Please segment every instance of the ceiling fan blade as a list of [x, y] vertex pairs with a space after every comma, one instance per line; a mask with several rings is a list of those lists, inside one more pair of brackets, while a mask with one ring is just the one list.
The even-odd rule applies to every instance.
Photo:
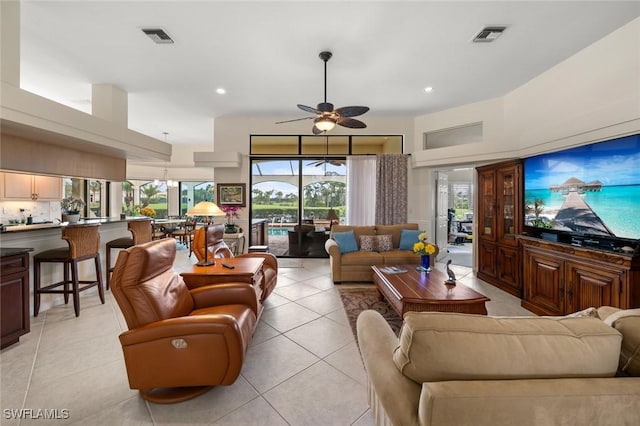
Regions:
[[314, 119], [317, 117], [303, 117], [305, 118], [294, 119], [282, 121], [277, 122], [274, 124], [279, 124], [291, 122], [306, 120], [310, 119]]
[[347, 118], [341, 117], [335, 122], [339, 125], [349, 128], [367, 128], [366, 124], [361, 121], [351, 118]]
[[321, 131], [314, 123], [314, 127], [313, 125], [312, 131], [314, 135], [318, 135], [323, 133], [322, 129]]
[[334, 112], [343, 117], [353, 117], [361, 115], [369, 111], [369, 107], [361, 106], [348, 106], [346, 107], [339, 108]]
[[322, 113], [315, 108], [300, 104], [297, 104], [297, 107], [302, 110], [308, 112], [316, 114], [319, 114]]

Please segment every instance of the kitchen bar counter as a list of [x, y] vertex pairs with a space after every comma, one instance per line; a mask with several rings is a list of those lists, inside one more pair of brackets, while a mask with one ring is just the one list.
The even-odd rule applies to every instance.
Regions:
[[16, 248], [4, 247], [0, 247], [0, 258], [23, 254], [28, 252], [33, 251], [33, 248]]
[[[1, 233], [27, 232], [36, 230], [51, 229], [55, 229], [71, 225], [67, 222], [54, 223], [50, 222], [46, 222], [42, 223], [36, 223], [29, 225], [24, 224], [16, 225], [5, 225]], [[77, 223], [78, 225], [87, 224], [96, 224], [94, 223], [105, 224], [125, 222], [131, 220], [142, 219], [146, 220], [150, 219], [148, 217], [140, 216], [130, 217], [125, 219], [115, 218], [96, 218], [82, 219]]]
[[[62, 228], [69, 225], [64, 221], [63, 223], [51, 223], [45, 224], [41, 223], [29, 225], [15, 225], [7, 227], [0, 235], [0, 246], [4, 255], [5, 250], [21, 250], [12, 248], [32, 247], [33, 251], [27, 254], [27, 258], [46, 250], [68, 247], [67, 241], [62, 240]], [[106, 266], [105, 243], [113, 239], [132, 236], [127, 227], [127, 221], [133, 219], [145, 219], [145, 217], [132, 217], [124, 219], [116, 218], [93, 218], [81, 221], [77, 224], [92, 223], [99, 223], [100, 245], [100, 255], [103, 273], [107, 270]], [[43, 264], [41, 270], [42, 282], [49, 283], [61, 281], [63, 277], [62, 269], [59, 265], [51, 264]], [[52, 306], [64, 303], [62, 295], [54, 294], [42, 294], [40, 311], [44, 312]], [[79, 262], [80, 279], [94, 279], [95, 273], [93, 262]], [[28, 299], [33, 300], [33, 262], [29, 262], [28, 266], [30, 279], [25, 280], [29, 290]], [[87, 291], [93, 292], [95, 288]]]

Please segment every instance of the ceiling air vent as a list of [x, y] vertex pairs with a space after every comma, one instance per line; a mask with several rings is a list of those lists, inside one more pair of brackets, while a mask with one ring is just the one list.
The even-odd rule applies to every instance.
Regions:
[[495, 40], [502, 34], [506, 27], [502, 26], [489, 26], [484, 28], [473, 38], [473, 42], [477, 43], [490, 42]]
[[173, 39], [161, 28], [143, 28], [142, 31], [153, 41], [158, 44], [169, 44], [174, 43]]

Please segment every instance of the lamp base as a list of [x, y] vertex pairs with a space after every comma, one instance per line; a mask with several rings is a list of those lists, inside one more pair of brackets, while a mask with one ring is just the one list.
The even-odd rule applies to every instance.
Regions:
[[197, 263], [196, 262], [196, 266], [211, 266], [216, 264], [216, 262], [214, 261], [202, 261]]

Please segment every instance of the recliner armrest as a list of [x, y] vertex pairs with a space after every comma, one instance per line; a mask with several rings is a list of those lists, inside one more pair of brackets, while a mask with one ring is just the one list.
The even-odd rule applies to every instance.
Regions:
[[204, 335], [208, 334], [215, 335], [225, 334], [229, 328], [237, 328], [235, 318], [227, 315], [213, 314], [208, 315], [198, 315], [172, 318], [147, 324], [132, 330], [126, 331], [120, 334], [119, 338], [123, 346], [136, 345], [174, 337], [186, 337], [190, 335]]
[[249, 306], [257, 317], [258, 313], [258, 301], [256, 292], [252, 285], [248, 283], [236, 282], [231, 283], [217, 284], [200, 287], [190, 290], [191, 295], [194, 301], [195, 309], [199, 309], [214, 306], [237, 304], [241, 304]]

